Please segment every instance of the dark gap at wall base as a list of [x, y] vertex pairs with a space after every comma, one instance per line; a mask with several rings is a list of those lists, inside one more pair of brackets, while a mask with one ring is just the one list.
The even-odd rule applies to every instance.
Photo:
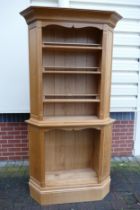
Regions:
[[[0, 122], [23, 122], [28, 119], [30, 118], [30, 114], [28, 113], [0, 113]], [[111, 112], [110, 115], [111, 118], [118, 120], [134, 120], [135, 113], [133, 112]]]
[[24, 122], [26, 120], [30, 118], [30, 114], [28, 113], [0, 113], [0, 122]]
[[135, 116], [135, 113], [133, 112], [111, 112], [110, 115], [110, 117], [116, 120], [134, 120]]

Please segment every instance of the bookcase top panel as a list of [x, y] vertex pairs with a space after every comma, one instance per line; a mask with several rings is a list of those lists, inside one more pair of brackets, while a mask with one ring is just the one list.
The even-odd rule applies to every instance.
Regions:
[[87, 23], [106, 24], [114, 28], [116, 24], [122, 17], [117, 13], [113, 11], [105, 11], [81, 9], [69, 8], [64, 8], [46, 7], [31, 6], [21, 12], [20, 14], [24, 17], [28, 25], [34, 22], [39, 20], [42, 21], [57, 21], [58, 23], [62, 21], [67, 21], [65, 22], [71, 21], [78, 22], [78, 23], [82, 22]]

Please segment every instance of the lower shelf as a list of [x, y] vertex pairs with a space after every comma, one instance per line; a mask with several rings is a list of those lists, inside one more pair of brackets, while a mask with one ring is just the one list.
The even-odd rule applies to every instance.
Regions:
[[67, 187], [72, 186], [93, 184], [97, 184], [97, 182], [98, 182], [96, 173], [93, 169], [89, 168], [85, 169], [81, 169], [67, 170], [56, 171], [52, 172], [47, 172], [46, 175], [46, 186], [49, 187]]
[[79, 126], [79, 123], [77, 123], [77, 128], [69, 126], [65, 129], [65, 127], [61, 127], [53, 126], [51, 129], [47, 127], [42, 128], [33, 125], [29, 125], [30, 156], [30, 192], [33, 198], [42, 204], [50, 204], [67, 203], [76, 202], [93, 201], [101, 199], [109, 192], [110, 183], [110, 179], [109, 175], [110, 173], [111, 139], [112, 125], [102, 125], [96, 128], [85, 126], [85, 121], [83, 127]]

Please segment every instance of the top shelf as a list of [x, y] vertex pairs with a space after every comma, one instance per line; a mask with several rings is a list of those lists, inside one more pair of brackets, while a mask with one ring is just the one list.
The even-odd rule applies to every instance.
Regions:
[[43, 42], [43, 43], [42, 47], [45, 48], [49, 49], [68, 50], [90, 50], [88, 51], [97, 50], [102, 50], [102, 46], [100, 44], [86, 43], [69, 43], [65, 42], [67, 43], [61, 42]]

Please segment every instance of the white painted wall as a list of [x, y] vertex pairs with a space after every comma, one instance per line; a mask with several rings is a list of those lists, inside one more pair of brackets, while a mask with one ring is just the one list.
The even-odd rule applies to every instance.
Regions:
[[58, 0], [30, 0], [30, 4], [36, 6], [46, 6], [57, 7], [58, 5]]
[[70, 1], [68, 0], [58, 0], [58, 6], [61, 7], [69, 7], [69, 5]]
[[[139, 73], [139, 81], [138, 92], [137, 107], [137, 111], [135, 117], [136, 117], [135, 120], [135, 131], [134, 135], [135, 133], [134, 138], [135, 142], [134, 143], [134, 154], [140, 156], [140, 70]], [[140, 69], [140, 61], [139, 63], [139, 71]]]
[[22, 16], [20, 16], [19, 12], [29, 6], [29, 0], [20, 1], [16, 0], [8, 1], [10, 0], [5, 0], [1, 1], [0, 8], [0, 24], [1, 28], [0, 33], [0, 113], [24, 113], [29, 112], [29, 94], [28, 71], [28, 39], [27, 26]]

